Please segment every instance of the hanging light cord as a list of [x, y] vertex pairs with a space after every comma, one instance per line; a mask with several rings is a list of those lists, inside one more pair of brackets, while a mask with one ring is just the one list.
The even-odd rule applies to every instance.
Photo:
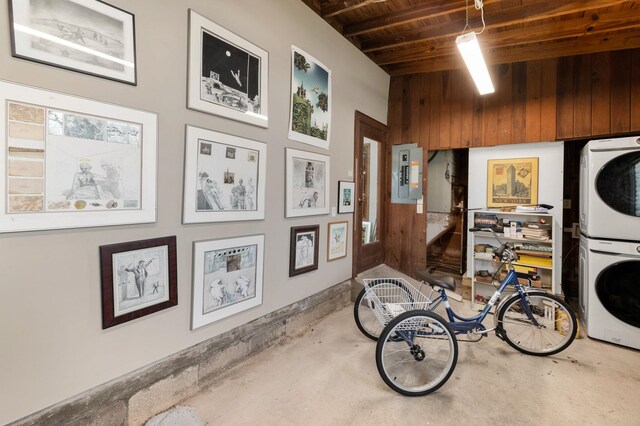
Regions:
[[[483, 26], [481, 31], [474, 33], [477, 35], [482, 34], [485, 29], [485, 23], [483, 9], [483, 0], [474, 0], [474, 5], [476, 10], [480, 10], [481, 15], [481, 19]], [[472, 31], [469, 25], [469, 21], [468, 6], [469, 0], [466, 0], [465, 15], [465, 26], [462, 33], [463, 35], [467, 30]]]

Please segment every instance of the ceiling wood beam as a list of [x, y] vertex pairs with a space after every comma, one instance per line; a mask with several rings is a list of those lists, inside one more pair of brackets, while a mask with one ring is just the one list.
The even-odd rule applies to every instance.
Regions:
[[[535, 43], [507, 48], [500, 48], [490, 49], [485, 52], [485, 59], [489, 65], [537, 60], [549, 58], [578, 55], [609, 51], [640, 48], [640, 33], [636, 30], [631, 30], [592, 36], [582, 38], [578, 41], [571, 39], [560, 40], [547, 43]], [[458, 54], [449, 55], [383, 67], [391, 76], [440, 71], [463, 68], [464, 64]]]
[[321, 9], [320, 14], [323, 19], [334, 17], [343, 13], [349, 12], [367, 5], [381, 1], [379, 0], [340, 0], [338, 1], [330, 1], [325, 3], [321, 3]]
[[[400, 11], [387, 14], [344, 26], [342, 34], [346, 37], [351, 37], [392, 27], [421, 20], [433, 18], [465, 10], [465, 2], [458, 0], [437, 0], [425, 4], [411, 7]], [[498, 0], [484, 0], [484, 6], [494, 3]]]
[[[489, 29], [556, 17], [568, 14], [607, 7], [626, 2], [628, 0], [583, 0], [571, 2], [561, 2], [541, 0], [532, 3], [503, 9], [498, 11], [485, 10], [486, 29]], [[406, 31], [390, 37], [385, 37], [363, 42], [361, 50], [366, 53], [386, 49], [405, 46], [430, 39], [445, 38], [460, 35], [464, 23], [450, 23], [427, 27], [421, 30]], [[478, 28], [482, 26], [479, 15], [470, 20], [470, 28]]]
[[[640, 28], [640, 14], [631, 13], [625, 10], [618, 10], [613, 12], [595, 13], [570, 20], [560, 21], [547, 21], [540, 24], [523, 27], [500, 32], [485, 32], [479, 37], [482, 47], [488, 49], [556, 40], [575, 37], [579, 37], [635, 28]], [[388, 65], [396, 63], [432, 58], [436, 56], [443, 56], [450, 55], [456, 52], [454, 37], [450, 39], [440, 39], [426, 46], [419, 46], [370, 54], [370, 58], [379, 65]]]

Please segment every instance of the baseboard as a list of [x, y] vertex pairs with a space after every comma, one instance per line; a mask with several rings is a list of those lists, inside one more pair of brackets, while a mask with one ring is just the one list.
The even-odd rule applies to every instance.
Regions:
[[148, 418], [171, 407], [213, 384], [221, 374], [250, 357], [283, 340], [303, 333], [308, 327], [327, 315], [351, 303], [351, 279], [330, 288], [172, 355], [151, 365], [142, 368], [16, 421], [12, 425], [62, 424], [69, 425], [142, 425]]

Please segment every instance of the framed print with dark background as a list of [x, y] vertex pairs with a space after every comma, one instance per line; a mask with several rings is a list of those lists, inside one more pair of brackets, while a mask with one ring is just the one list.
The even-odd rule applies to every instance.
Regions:
[[176, 236], [165, 237], [100, 246], [102, 289], [102, 316], [104, 329], [177, 305], [178, 301], [177, 286], [177, 271]]
[[319, 237], [319, 225], [314, 225], [310, 226], [291, 227], [290, 246], [290, 256], [289, 275], [290, 277], [306, 273], [318, 269]]
[[126, 83], [136, 85], [135, 23], [133, 14], [98, 0], [9, 0], [13, 56]]
[[188, 108], [263, 127], [268, 127], [268, 52], [192, 10], [189, 11]]

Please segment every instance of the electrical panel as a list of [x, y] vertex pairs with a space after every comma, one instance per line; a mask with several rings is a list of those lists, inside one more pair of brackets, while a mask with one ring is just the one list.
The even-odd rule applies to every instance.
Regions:
[[391, 202], [398, 204], [416, 204], [418, 199], [422, 199], [422, 182], [423, 152], [422, 148], [418, 148], [416, 144], [406, 144], [402, 145], [392, 145], [392, 157]]

